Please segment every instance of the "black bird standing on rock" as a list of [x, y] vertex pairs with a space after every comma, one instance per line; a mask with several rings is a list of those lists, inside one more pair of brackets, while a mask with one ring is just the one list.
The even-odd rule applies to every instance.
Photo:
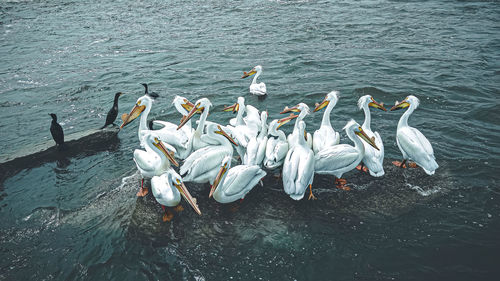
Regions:
[[52, 123], [51, 121], [50, 131], [52, 136], [58, 147], [62, 147], [64, 144], [64, 133], [62, 127], [57, 122], [57, 118], [56, 114], [52, 113], [48, 114], [52, 117]]
[[114, 99], [113, 106], [109, 111], [107, 115], [105, 125], [100, 129], [102, 129], [111, 124], [114, 124], [115, 119], [116, 120], [118, 113], [118, 98], [123, 94], [122, 92], [118, 92], [117, 94], [116, 92]]

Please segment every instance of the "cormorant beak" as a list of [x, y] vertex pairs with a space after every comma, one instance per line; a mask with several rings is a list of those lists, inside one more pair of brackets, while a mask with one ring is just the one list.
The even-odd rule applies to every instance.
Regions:
[[239, 109], [239, 105], [240, 104], [236, 103], [230, 106], [225, 107], [223, 110], [223, 111], [228, 112], [232, 112], [234, 113], [238, 111]]
[[254, 70], [253, 68], [252, 70], [248, 72], [244, 72], [243, 76], [240, 78], [245, 78], [255, 74], [256, 72], [255, 68]]
[[177, 183], [174, 183], [175, 186], [186, 201], [190, 204], [197, 214], [201, 215], [201, 211], [198, 206], [197, 203], [196, 199], [191, 196], [189, 192], [184, 183], [178, 180], [177, 179]]
[[280, 111], [280, 114], [284, 114], [290, 112], [301, 112], [301, 110], [297, 107], [299, 106], [296, 106], [289, 108], [287, 105], [281, 113]]
[[355, 133], [356, 135], [376, 149], [379, 150], [380, 150], [375, 143], [375, 139], [374, 137], [370, 138], [368, 136], [361, 127], [358, 127], [359, 131], [355, 131]]
[[392, 111], [408, 107], [410, 105], [406, 100], [402, 100], [404, 101], [398, 102], [396, 101], [394, 106], [389, 110]]
[[209, 195], [209, 198], [211, 198], [214, 192], [220, 183], [221, 180], [223, 176], [227, 171], [227, 164], [223, 165], [225, 166], [222, 166], [217, 175], [211, 187]]
[[380, 103], [376, 102], [373, 98], [371, 99], [372, 101], [367, 105], [384, 111], [388, 111], [387, 110], [383, 105], [383, 103]]
[[171, 163], [177, 167], [179, 167], [179, 163], [174, 159], [174, 152], [167, 149], [162, 142], [163, 141], [158, 141], [157, 143], [155, 142], [154, 144], [168, 159]]
[[330, 102], [330, 101], [325, 98], [322, 102], [318, 104], [317, 102], [315, 106], [314, 112], [316, 112], [322, 109], [327, 106]]
[[197, 104], [195, 105], [194, 105], [186, 116], [182, 118], [180, 123], [177, 128], [177, 130], [178, 130], [188, 122], [193, 116], [193, 115], [199, 111], [199, 112], [203, 112], [204, 108], [205, 107], [199, 108], [199, 106], [201, 105]]
[[218, 130], [215, 131], [216, 134], [219, 134], [225, 137], [232, 143], [236, 146], [238, 146], [238, 145], [232, 137], [230, 136], [224, 131], [222, 129], [219, 124], [218, 126], [217, 125], [218, 129]]
[[279, 124], [276, 129], [280, 128], [283, 125], [287, 123], [293, 119], [298, 117], [298, 115], [296, 115], [292, 113], [291, 112], [290, 116], [283, 118], [278, 120], [277, 123]]
[[146, 106], [144, 105], [138, 105], [136, 102], [136, 104], [132, 109], [128, 115], [124, 113], [122, 116], [122, 120], [123, 122], [119, 129], [121, 129], [126, 125], [133, 121], [134, 120], [138, 117], [139, 117], [141, 113], [145, 110]]

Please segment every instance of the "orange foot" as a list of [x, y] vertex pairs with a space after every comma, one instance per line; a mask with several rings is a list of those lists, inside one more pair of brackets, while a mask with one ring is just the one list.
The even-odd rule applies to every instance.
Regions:
[[398, 167], [405, 168], [416, 168], [419, 166], [414, 162], [410, 162], [406, 164], [406, 163], [402, 165], [401, 166], [402, 162], [398, 161], [392, 161], [392, 164]]
[[168, 222], [166, 221], [170, 222], [173, 218], [174, 216], [168, 209], [164, 214], [162, 218], [163, 222]]
[[175, 207], [174, 206], [174, 210], [177, 212], [180, 212], [184, 210], [183, 206], [180, 204]]
[[410, 162], [409, 164], [408, 162], [408, 167], [411, 168], [416, 168], [419, 166], [414, 162]]
[[341, 179], [337, 178], [335, 180], [336, 185], [337, 184], [345, 184], [348, 182], [344, 179], [340, 178]]
[[338, 184], [335, 186], [339, 189], [345, 190], [346, 191], [350, 191], [351, 189], [351, 188], [344, 184]]
[[310, 183], [309, 187], [310, 193], [308, 199], [309, 200], [317, 200], [317, 197], [314, 196], [312, 192], [312, 186]]
[[148, 194], [148, 188], [142, 188], [137, 192], [136, 196], [137, 194], [137, 197], [143, 197]]
[[362, 171], [366, 173], [368, 173], [369, 170], [366, 166], [362, 165], [358, 165], [356, 168], [357, 170]]

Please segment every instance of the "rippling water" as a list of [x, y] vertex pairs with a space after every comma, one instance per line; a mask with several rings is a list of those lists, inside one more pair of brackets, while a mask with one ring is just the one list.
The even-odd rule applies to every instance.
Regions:
[[[225, 206], [206, 199], [207, 185], [188, 185], [200, 203], [201, 218], [187, 208], [170, 223], [161, 223], [161, 209], [152, 198], [136, 199], [139, 178], [131, 154], [137, 146], [137, 123], [120, 132], [119, 141], [108, 149], [51, 162], [2, 178], [0, 189], [0, 280], [93, 279], [246, 280], [479, 280], [494, 279], [498, 273], [500, 221], [499, 192], [499, 121], [500, 51], [499, 4], [494, 1], [115, 1], [3, 1], [0, 7], [0, 121], [2, 158], [24, 147], [49, 140], [50, 112], [55, 112], [67, 134], [101, 126], [116, 91], [128, 93], [120, 99], [120, 113], [128, 111], [143, 90], [139, 83], [146, 83], [161, 96], [152, 109], [152, 117], [176, 122], [179, 118], [169, 103], [176, 94], [194, 100], [207, 96], [215, 106], [208, 120], [227, 122], [232, 115], [220, 112], [221, 106], [233, 103], [238, 96], [245, 96], [247, 103], [269, 112], [272, 121], [282, 108], [303, 101], [311, 106], [332, 89], [341, 91], [341, 99], [332, 113], [332, 125], [339, 131], [351, 117], [362, 123], [363, 115], [356, 107], [357, 98], [367, 93], [388, 105], [412, 93], [422, 101], [409, 123], [421, 130], [432, 143], [440, 167], [432, 178], [419, 170], [403, 171], [391, 167], [389, 160], [401, 158], [394, 139], [400, 112], [373, 112], [372, 125], [385, 140], [386, 176], [377, 180], [356, 171], [345, 174], [354, 189], [350, 192], [334, 190], [331, 177], [315, 177], [314, 187], [320, 200], [293, 202], [283, 193], [281, 181], [270, 175], [241, 202]], [[261, 81], [266, 82], [269, 95], [264, 101], [248, 94], [249, 81], [238, 78], [256, 64], [264, 65]], [[323, 115], [317, 113], [306, 118], [309, 132], [316, 130]], [[343, 133], [340, 142], [349, 142]]]

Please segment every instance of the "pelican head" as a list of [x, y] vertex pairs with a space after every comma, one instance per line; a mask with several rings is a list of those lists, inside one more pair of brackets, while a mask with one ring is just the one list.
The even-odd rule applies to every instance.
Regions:
[[211, 197], [223, 178], [225, 174], [226, 174], [230, 167], [232, 157], [233, 156], [229, 155], [225, 157], [224, 157], [222, 163], [221, 161], [220, 169], [211, 187], [209, 195], [209, 199]]
[[371, 95], [365, 95], [361, 97], [360, 97], [358, 101], [358, 108], [361, 109], [366, 105], [379, 109], [384, 111], [388, 111], [387, 110], [383, 105], [383, 103], [379, 103], [375, 101]]
[[284, 109], [280, 114], [284, 114], [290, 112], [301, 112], [299, 113], [305, 112], [305, 114], [309, 114], [310, 112], [310, 110], [306, 103], [300, 103], [295, 106], [290, 108], [287, 105]]
[[412, 95], [408, 95], [404, 100], [400, 102], [396, 102], [394, 106], [389, 110], [392, 111], [408, 107], [413, 104], [413, 108], [417, 108], [419, 104], [420, 103], [418, 98]]
[[230, 106], [225, 107], [223, 110], [223, 111], [230, 112], [230, 111], [234, 113], [238, 112], [240, 107], [244, 107], [244, 103], [245, 99], [242, 97], [238, 97], [237, 102], [234, 104]]
[[351, 119], [346, 125], [343, 129], [349, 134], [349, 132], [353, 132], [361, 139], [369, 144], [376, 149], [379, 150], [379, 149], [375, 143], [375, 139], [373, 138], [369, 138], [362, 128], [358, 123]]
[[253, 68], [253, 69], [248, 72], [244, 72], [243, 76], [240, 78], [245, 78], [255, 74], [258, 73], [262, 72], [262, 66], [258, 65]]
[[178, 131], [183, 125], [184, 125], [192, 118], [194, 114], [198, 112], [202, 113], [206, 109], [208, 110], [212, 105], [210, 101], [206, 98], [202, 98], [197, 101], [189, 112], [185, 117], [181, 119], [181, 122], [177, 128]]
[[167, 158], [171, 163], [177, 167], [179, 166], [178, 162], [174, 159], [174, 151], [175, 149], [169, 145], [162, 142], [159, 138], [157, 134], [153, 133], [149, 133], [146, 138], [146, 142], [150, 143], [154, 147], [167, 157]]
[[126, 125], [128, 124], [140, 116], [140, 115], [146, 108], [151, 106], [153, 101], [149, 95], [144, 95], [138, 99], [136, 103], [128, 115], [127, 114], [123, 114], [122, 116], [122, 120], [123, 122], [119, 129], [121, 129]]
[[316, 112], [322, 109], [331, 103], [332, 103], [333, 107], [335, 107], [335, 106], [338, 101], [339, 92], [337, 91], [331, 91], [331, 92], [327, 94], [322, 102], [318, 104], [317, 102], [315, 106], [314, 112]]
[[201, 215], [201, 212], [197, 204], [197, 203], [196, 199], [191, 196], [183, 181], [182, 177], [178, 174], [172, 169], [169, 169], [167, 173], [169, 173], [168, 178], [171, 182], [172, 186], [175, 186], [179, 192], [188, 203], [190, 204], [197, 214]]
[[[179, 96], [175, 96], [172, 103], [175, 106], [179, 112], [182, 112], [182, 109], [186, 111], [186, 112], [190, 112], [194, 106], [189, 100], [183, 97]], [[198, 111], [197, 113], [199, 113]]]

